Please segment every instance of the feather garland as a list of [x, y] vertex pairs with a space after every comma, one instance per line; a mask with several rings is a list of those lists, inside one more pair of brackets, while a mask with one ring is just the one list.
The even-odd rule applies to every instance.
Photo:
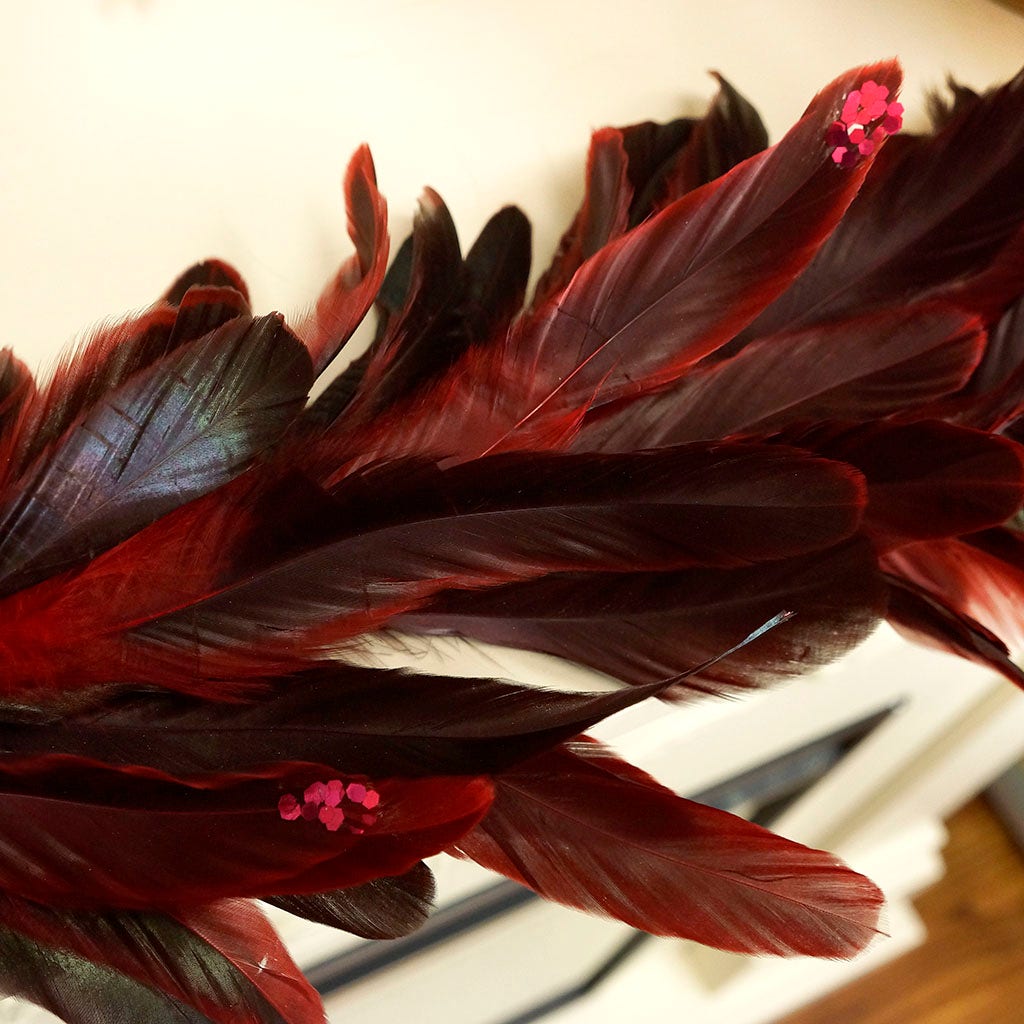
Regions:
[[[293, 332], [280, 315], [254, 316], [242, 277], [217, 259], [195, 264], [143, 312], [96, 330], [40, 383], [7, 351], [0, 363], [0, 991], [25, 995], [73, 1022], [186, 1020], [202, 1024], [309, 1024], [323, 1020], [321, 1005], [248, 897], [372, 939], [405, 936], [426, 920], [434, 894], [425, 858], [444, 850], [473, 859], [567, 905], [740, 952], [850, 957], [875, 937], [881, 893], [834, 858], [677, 796], [583, 735], [595, 722], [648, 697], [695, 700], [770, 685], [843, 655], [885, 618], [910, 637], [1024, 682], [1002, 639], [1021, 643], [1024, 368], [1020, 256], [1024, 249], [1024, 77], [982, 96], [957, 86], [930, 136], [900, 138], [899, 67], [889, 61], [848, 71], [816, 96], [794, 128], [771, 148], [755, 108], [724, 80], [705, 118], [600, 129], [592, 136], [583, 201], [529, 301], [530, 226], [514, 206], [499, 210], [464, 256], [451, 212], [431, 189], [388, 270], [387, 210], [367, 148], [356, 151], [343, 182], [353, 252]], [[483, 639], [567, 658], [629, 684], [607, 693], [562, 693], [490, 679], [454, 679], [351, 667], [338, 655], [388, 629]], [[372, 345], [311, 405], [307, 392], [375, 304], [379, 324]]]

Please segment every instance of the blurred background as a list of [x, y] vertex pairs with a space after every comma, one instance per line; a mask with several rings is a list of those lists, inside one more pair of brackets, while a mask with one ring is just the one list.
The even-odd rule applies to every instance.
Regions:
[[[589, 132], [602, 125], [700, 114], [714, 91], [708, 70], [718, 70], [758, 107], [774, 140], [794, 121], [817, 90], [845, 68], [896, 54], [905, 63], [907, 128], [924, 127], [925, 91], [941, 86], [948, 72], [977, 90], [1005, 80], [1024, 64], [1024, 17], [989, 0], [904, 0], [893, 4], [829, 0], [635, 0], [629, 5], [607, 0], [382, 0], [366, 5], [350, 0], [46, 0], [0, 4], [0, 131], [4, 188], [0, 192], [0, 305], [6, 314], [3, 343], [36, 368], [98, 321], [146, 305], [188, 264], [210, 255], [229, 260], [247, 276], [256, 310], [302, 311], [348, 249], [339, 183], [348, 156], [365, 140], [373, 150], [397, 245], [408, 229], [417, 194], [428, 183], [443, 195], [467, 244], [498, 206], [516, 202], [533, 220], [535, 261], [542, 267], [579, 199]], [[1024, 868], [1003, 827], [973, 798], [1024, 752], [1024, 698], [960, 663], [912, 649], [884, 631], [840, 667], [752, 701], [690, 710], [642, 709], [613, 722], [605, 735], [680, 791], [745, 812], [800, 840], [833, 849], [877, 879], [890, 896], [888, 933], [856, 963], [744, 961], [676, 942], [645, 941], [623, 927], [530, 902], [519, 891], [457, 866], [443, 870], [440, 922], [413, 944], [374, 948], [280, 917], [296, 955], [326, 992], [333, 1019], [369, 1024], [410, 1016], [426, 1024], [502, 1024], [685, 1020], [699, 1024], [767, 1024], [805, 1007], [786, 1024], [1018, 1021], [1024, 991]], [[424, 654], [462, 669], [550, 682], [564, 670], [544, 659], [451, 645]], [[43, 1020], [33, 1011], [0, 1000], [0, 1021]], [[1013, 820], [1013, 778], [1002, 785], [1002, 807]]]

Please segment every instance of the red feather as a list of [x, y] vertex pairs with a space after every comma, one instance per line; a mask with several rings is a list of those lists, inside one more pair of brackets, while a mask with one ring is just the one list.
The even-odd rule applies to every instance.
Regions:
[[420, 199], [413, 226], [410, 277], [404, 306], [388, 322], [383, 334], [375, 343], [356, 398], [357, 409], [361, 395], [372, 402], [371, 406], [389, 404], [393, 399], [386, 384], [393, 384], [397, 364], [417, 355], [424, 342], [429, 343], [430, 335], [450, 296], [459, 287], [462, 264], [460, 245], [453, 220], [441, 197], [428, 188]]
[[369, 309], [383, 280], [389, 251], [386, 202], [377, 189], [374, 166], [368, 147], [362, 146], [352, 157], [344, 179], [344, 188], [350, 236], [356, 247], [356, 253], [345, 261], [318, 298], [314, 311], [296, 325], [296, 332], [309, 349], [315, 372], [319, 373], [327, 366], [348, 340]]
[[660, 208], [677, 198], [721, 176], [743, 161], [757, 154], [768, 146], [767, 133], [756, 109], [717, 72], [711, 72], [719, 85], [719, 91], [705, 117], [695, 123], [692, 135], [680, 150], [666, 174], [662, 194], [655, 206]]
[[303, 792], [311, 782], [337, 777], [335, 769], [311, 764], [279, 764], [259, 778], [224, 776], [192, 779], [187, 785], [152, 771], [115, 770], [88, 760], [58, 755], [5, 764], [0, 821], [6, 844], [0, 852], [0, 890], [32, 900], [65, 907], [149, 908], [202, 903], [228, 896], [258, 896], [326, 891], [403, 873], [454, 841], [478, 820], [491, 801], [491, 788], [485, 779], [435, 777], [417, 780], [372, 779], [380, 796], [379, 821], [360, 836], [345, 830], [329, 831], [318, 821], [282, 820], [277, 803], [284, 792]]
[[[914, 637], [1023, 681], [996, 632], [1020, 642], [1023, 363], [1020, 332], [1024, 76], [984, 98], [960, 90], [935, 137], [878, 145], [897, 122], [895, 63], [857, 68], [828, 86], [779, 144], [767, 150], [760, 118], [726, 82], [705, 119], [601, 130], [594, 136], [583, 203], [530, 310], [522, 311], [529, 271], [529, 222], [513, 207], [498, 212], [463, 259], [454, 220], [433, 192], [387, 274], [387, 215], [367, 149], [356, 152], [344, 182], [353, 253], [293, 337], [277, 316], [253, 319], [242, 278], [218, 260], [192, 266], [145, 312], [94, 333], [39, 389], [13, 356], [0, 359], [0, 983], [88, 1024], [125, 1005], [141, 1019], [306, 1024], [322, 1012], [259, 917], [228, 900], [249, 895], [366, 936], [406, 935], [427, 917], [433, 887], [422, 857], [456, 848], [556, 899], [646, 928], [741, 951], [850, 956], [873, 938], [879, 892], [833, 859], [676, 796], [578, 735], [601, 718], [647, 697], [728, 694], [818, 667], [859, 643], [883, 615]], [[341, 650], [389, 628], [469, 636], [567, 657], [633, 685], [605, 694], [558, 694], [483, 678], [457, 681], [340, 666]], [[376, 301], [380, 327], [369, 349], [308, 409], [307, 389]]]
[[242, 280], [226, 265], [216, 262], [196, 266], [176, 281], [165, 298], [143, 313], [97, 330], [68, 352], [59, 362], [43, 390], [22, 396], [23, 414], [15, 421], [5, 425], [0, 438], [0, 464], [3, 468], [2, 479], [8, 481], [28, 467], [29, 463], [67, 432], [94, 405], [133, 376], [175, 350], [217, 329], [233, 318], [250, 314]]
[[[7, 659], [7, 687], [74, 687], [147, 678], [188, 690], [203, 682], [289, 671], [451, 588], [482, 588], [569, 570], [661, 570], [692, 565], [738, 566], [827, 547], [848, 537], [859, 525], [863, 496], [860, 479], [846, 468], [778, 447], [697, 445], [623, 456], [500, 456], [448, 470], [409, 466], [346, 481], [332, 503], [322, 499], [319, 543], [287, 550], [261, 565], [248, 559], [241, 574], [232, 568], [253, 517], [260, 548], [274, 550], [280, 502], [270, 502], [265, 523], [246, 479], [227, 492], [228, 504], [203, 499], [199, 517], [187, 506], [69, 578], [54, 578], [0, 602], [12, 613], [0, 635]], [[183, 539], [218, 556], [199, 566], [183, 564]], [[147, 574], [126, 588], [122, 569], [145, 560]], [[299, 494], [291, 495], [291, 514], [299, 508]]]
[[990, 332], [982, 360], [968, 384], [962, 391], [936, 406], [934, 413], [984, 430], [1013, 430], [1024, 411], [1024, 302], [1018, 301], [1007, 310]]
[[889, 590], [888, 620], [897, 630], [916, 642], [963, 658], [999, 673], [1024, 690], [1024, 672], [1011, 661], [1006, 644], [978, 621], [958, 611], [951, 604], [904, 578], [888, 576]]
[[0, 354], [0, 436], [4, 435], [15, 421], [22, 405], [33, 399], [35, 390], [33, 378], [26, 366], [16, 357], [10, 349], [1, 349]]
[[1018, 648], [1024, 643], [1024, 633], [1020, 613], [1024, 589], [1024, 543], [1016, 532], [1005, 528], [997, 528], [958, 538], [937, 539], [904, 546], [886, 555], [881, 564], [887, 571], [900, 579], [921, 589], [953, 609], [955, 613], [976, 620]]
[[52, 447], [0, 496], [0, 590], [10, 591], [61, 571], [131, 535], [165, 513], [231, 480], [280, 438], [300, 408], [311, 382], [308, 356], [276, 316], [254, 320], [238, 317], [148, 366], [97, 400]]
[[938, 421], [927, 420], [915, 423], [826, 424], [804, 432], [791, 431], [784, 435], [786, 442], [857, 468], [866, 478], [868, 499], [863, 527], [881, 551], [914, 541], [951, 537], [1003, 524], [1024, 504], [1024, 449], [1008, 439]]
[[546, 753], [506, 774], [497, 782], [495, 803], [482, 822], [455, 845], [455, 851], [569, 906], [616, 918], [657, 934], [696, 939], [739, 952], [844, 957], [863, 947], [875, 934], [882, 895], [869, 880], [849, 870], [831, 855], [800, 846], [730, 814], [683, 799], [593, 743], [578, 743]]
[[605, 127], [592, 135], [586, 169], [586, 181], [583, 201], [572, 223], [560, 240], [554, 259], [537, 283], [532, 303], [532, 309], [538, 309], [563, 290], [583, 263], [625, 232], [628, 225], [633, 190], [628, 175], [629, 162], [622, 132]]
[[671, 389], [631, 403], [585, 427], [576, 446], [584, 449], [623, 450], [702, 439], [736, 436], [764, 436], [791, 425], [835, 419], [866, 420], [905, 412], [957, 391], [968, 381], [983, 351], [985, 335], [977, 319], [952, 308], [928, 305], [888, 310], [791, 333], [760, 338], [729, 359], [695, 370]]
[[204, 288], [231, 289], [237, 293], [245, 307], [249, 306], [250, 297], [245, 281], [235, 268], [218, 259], [209, 259], [192, 266], [175, 280], [162, 298], [173, 306], [180, 306], [187, 292], [195, 286]]
[[[87, 1024], [102, 1024], [131, 1006], [142, 1016], [141, 998], [163, 1007], [168, 1016], [190, 1021], [183, 1007], [195, 1007], [205, 1021], [229, 1024], [322, 1024], [324, 1011], [319, 998], [292, 961], [266, 919], [249, 903], [226, 899], [211, 905], [177, 910], [167, 914], [107, 911], [99, 913], [53, 909], [0, 893], [0, 947], [20, 945], [18, 959], [25, 989], [35, 983], [46, 997], [42, 1002], [67, 1020]], [[94, 1016], [86, 992], [75, 992], [75, 976], [82, 974], [93, 998], [113, 995], [110, 988], [130, 996], [124, 1004], [108, 1001], [104, 1016]], [[91, 979], [86, 970], [71, 972], [68, 983], [61, 985], [57, 968], [65, 957], [101, 968]], [[0, 985], [14, 964], [6, 957], [0, 971]], [[104, 968], [109, 974], [106, 985], [99, 984]]]
[[240, 778], [276, 770], [279, 762], [330, 762], [338, 771], [382, 777], [411, 777], [495, 773], [579, 733], [612, 714], [676, 684], [707, 666], [696, 664], [644, 687], [595, 693], [568, 693], [489, 680], [402, 674], [338, 664], [266, 683], [258, 698], [245, 705], [129, 695], [52, 720], [0, 724], [0, 770], [13, 771], [39, 757], [77, 756], [108, 765], [148, 767], [178, 779], [213, 773]]
[[311, 430], [325, 429], [344, 413], [346, 424], [373, 419], [383, 408], [433, 385], [471, 347], [490, 343], [504, 332], [522, 305], [529, 273], [531, 228], [524, 214], [515, 207], [504, 207], [488, 221], [463, 261], [454, 224], [440, 197], [428, 189], [420, 203], [412, 235], [402, 244], [377, 297], [378, 328], [373, 344], [337, 377], [306, 413], [302, 424]]
[[840, 219], [857, 190], [873, 158], [841, 173], [830, 158], [825, 135], [847, 93], [867, 77], [897, 87], [900, 78], [895, 63], [859, 68], [838, 79], [816, 97], [799, 123], [774, 147], [744, 162], [721, 178], [686, 195], [588, 260], [561, 294], [513, 329], [504, 344], [469, 353], [426, 399], [401, 407], [353, 435], [325, 438], [323, 457], [338, 462], [344, 454], [362, 460], [417, 453], [467, 458], [500, 448], [564, 446], [575, 432], [587, 407], [631, 398], [677, 379], [687, 368], [726, 342], [787, 287]]
[[874, 630], [885, 608], [885, 590], [875, 571], [876, 555], [864, 541], [855, 541], [824, 552], [733, 570], [692, 570], [679, 572], [550, 576], [542, 580], [498, 588], [485, 594], [449, 592], [420, 610], [395, 619], [395, 627], [414, 633], [453, 633], [493, 643], [551, 653], [638, 685], [663, 679], [710, 658], [783, 607], [795, 615], [752, 646], [681, 681], [669, 693], [678, 700], [768, 685], [823, 666], [856, 646]]
[[763, 312], [742, 336], [746, 340], [825, 322], [878, 307], [947, 295], [986, 314], [1016, 297], [1024, 285], [1019, 269], [1013, 287], [997, 295], [989, 288], [967, 286], [1001, 251], [1018, 230], [1024, 217], [1024, 194], [1017, 185], [1024, 170], [1024, 73], [972, 105], [930, 138], [905, 142], [882, 156], [842, 223], [790, 290]]

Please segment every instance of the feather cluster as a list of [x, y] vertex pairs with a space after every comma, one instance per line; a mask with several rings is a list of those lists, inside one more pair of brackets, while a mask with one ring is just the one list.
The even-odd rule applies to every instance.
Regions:
[[[70, 1022], [167, 1019], [238, 1024], [321, 1022], [324, 1010], [251, 899], [372, 938], [403, 936], [425, 920], [433, 889], [425, 858], [443, 852], [472, 859], [568, 906], [616, 917], [644, 930], [746, 952], [850, 957], [875, 936], [880, 892], [833, 857], [676, 795], [584, 734], [603, 717], [654, 695], [679, 701], [757, 688], [832, 661], [865, 638], [884, 616], [911, 636], [1024, 681], [1000, 637], [1021, 643], [1024, 533], [1024, 76], [982, 97], [958, 86], [930, 135], [899, 135], [899, 68], [891, 62], [851, 70], [819, 93], [793, 128], [771, 149], [755, 109], [725, 81], [705, 118], [600, 130], [592, 137], [583, 203], [529, 297], [530, 225], [515, 207], [497, 212], [464, 257], [451, 215], [431, 190], [390, 266], [386, 210], [366, 148], [355, 154], [343, 183], [354, 250], [305, 319], [255, 315], [238, 273], [216, 260], [194, 266], [146, 311], [94, 333], [40, 384], [7, 352], [0, 377], [0, 990], [37, 1001]], [[566, 693], [490, 679], [456, 679], [358, 667], [343, 656], [368, 635], [391, 630], [467, 637], [557, 655], [620, 679], [614, 692]], [[371, 346], [310, 404], [309, 389], [374, 307], [377, 327]]]

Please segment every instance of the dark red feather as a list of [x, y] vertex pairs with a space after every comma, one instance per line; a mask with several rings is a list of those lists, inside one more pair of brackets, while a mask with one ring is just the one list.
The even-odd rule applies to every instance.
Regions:
[[711, 72], [720, 88], [706, 115], [695, 123], [692, 134], [665, 172], [660, 196], [654, 205], [656, 209], [725, 174], [738, 164], [767, 148], [768, 144], [767, 132], [756, 109], [728, 82], [718, 72]]
[[349, 339], [369, 309], [384, 277], [389, 249], [386, 202], [377, 189], [375, 171], [369, 149], [364, 145], [352, 156], [343, 183], [350, 236], [357, 251], [344, 262], [318, 298], [314, 311], [297, 324], [296, 332], [309, 349], [315, 373], [321, 373]]
[[0, 445], [7, 433], [17, 422], [19, 413], [23, 405], [33, 400], [35, 393], [35, 384], [31, 373], [22, 361], [16, 358], [10, 349], [1, 349], [0, 354]]
[[[427, 489], [407, 467], [392, 475], [397, 490], [379, 477], [362, 481], [366, 498], [350, 508], [349, 536], [272, 567], [160, 621], [133, 629], [120, 664], [142, 659], [148, 672], [195, 673], [201, 663], [209, 676], [250, 675], [261, 659], [279, 657], [283, 666], [379, 626], [397, 614], [410, 611], [445, 589], [487, 587], [561, 571], [665, 569], [695, 564], [733, 566], [825, 547], [847, 537], [858, 525], [863, 497], [859, 479], [837, 464], [807, 460], [780, 449], [775, 453], [699, 445], [627, 456], [504, 456], [426, 476]], [[361, 508], [374, 517], [368, 527], [357, 522]], [[380, 515], [383, 500], [391, 513]]]
[[346, 437], [337, 434], [324, 440], [323, 458], [338, 461], [344, 456], [363, 460], [415, 453], [466, 458], [501, 448], [563, 447], [576, 431], [587, 407], [634, 397], [679, 378], [693, 364], [728, 341], [788, 286], [835, 226], [856, 193], [872, 158], [843, 171], [831, 160], [826, 134], [848, 92], [870, 77], [896, 88], [900, 76], [894, 63], [859, 68], [838, 79], [816, 97], [799, 123], [774, 147], [744, 162], [721, 178], [691, 192], [584, 263], [564, 291], [513, 329], [506, 344], [469, 353], [427, 396]]
[[1016, 531], [1006, 528], [995, 528], [959, 538], [944, 538], [906, 545], [886, 555], [881, 563], [888, 573], [923, 590], [930, 596], [951, 607], [955, 613], [976, 620], [1017, 648], [1024, 644], [1024, 627], [1021, 622], [1020, 610], [1024, 599], [1024, 543]]
[[560, 240], [553, 261], [540, 277], [535, 289], [531, 308], [537, 310], [563, 290], [583, 263], [625, 232], [628, 226], [633, 189], [628, 172], [628, 160], [623, 133], [613, 128], [604, 128], [592, 134], [586, 168], [584, 197], [573, 221]]
[[1024, 169], [1024, 75], [1020, 75], [951, 119], [934, 137], [898, 146], [890, 158], [884, 154], [842, 222], [792, 288], [760, 315], [742, 336], [746, 340], [821, 323], [878, 307], [953, 293], [970, 308], [988, 313], [1016, 297], [1024, 285], [1024, 274], [1017, 274], [1015, 286], [995, 295], [990, 287], [966, 287], [1015, 235], [1024, 217], [1024, 192], [1017, 186]]
[[671, 573], [557, 575], [533, 582], [510, 585], [481, 594], [451, 592], [394, 621], [395, 627], [409, 632], [432, 634], [453, 633], [484, 641], [557, 655], [635, 684], [647, 684], [703, 662], [782, 608], [795, 613], [792, 619], [729, 658], [686, 679], [668, 693], [678, 699], [692, 699], [695, 694], [724, 693], [766, 685], [821, 667], [855, 646], [873, 631], [885, 606], [885, 590], [875, 570], [876, 558], [868, 543], [858, 541], [812, 555], [733, 570], [693, 570]]
[[[357, 392], [353, 415], [371, 415], [414, 388], [421, 378], [434, 376], [432, 363], [438, 362], [441, 369], [445, 368], [447, 334], [458, 331], [462, 325], [448, 317], [450, 305], [461, 290], [463, 261], [455, 225], [441, 197], [430, 188], [420, 198], [413, 226], [410, 274], [404, 306], [389, 318], [383, 335], [376, 341]], [[450, 365], [465, 346], [465, 340], [456, 338], [453, 354], [447, 356]]]
[[846, 868], [832, 855], [800, 846], [735, 816], [681, 798], [594, 743], [577, 743], [537, 757], [497, 780], [495, 803], [481, 823], [455, 845], [455, 851], [526, 885], [550, 899], [597, 914], [613, 916], [657, 934], [689, 938], [737, 952], [847, 957], [874, 939], [882, 895], [870, 881]]
[[530, 224], [516, 207], [505, 207], [489, 220], [463, 261], [454, 224], [440, 197], [428, 189], [419, 205], [412, 235], [402, 244], [377, 296], [378, 330], [372, 345], [342, 372], [307, 411], [303, 425], [315, 430], [327, 428], [345, 412], [346, 424], [373, 419], [383, 408], [433, 385], [471, 347], [500, 339], [523, 303], [530, 264]]
[[516, 685], [498, 680], [411, 675], [337, 664], [267, 684], [259, 698], [245, 705], [184, 700], [168, 695], [120, 696], [53, 721], [0, 725], [0, 769], [38, 757], [70, 755], [113, 765], [145, 765], [179, 778], [208, 773], [245, 775], [271, 768], [280, 762], [309, 762], [333, 765], [338, 771], [382, 777], [418, 777], [449, 774], [481, 774], [499, 772], [680, 681], [672, 675], [645, 688], [593, 693], [570, 693]]
[[808, 448], [825, 457], [854, 466], [864, 475], [869, 492], [863, 527], [881, 551], [910, 542], [951, 537], [1000, 525], [1024, 505], [1024, 449], [1010, 440], [980, 431], [932, 420], [913, 423], [880, 422], [857, 424], [825, 424], [807, 431], [788, 431], [784, 436], [785, 443]]
[[644, 686], [597, 693], [555, 691], [485, 679], [439, 677], [332, 664], [279, 680], [262, 680], [259, 696], [245, 705], [184, 699], [171, 694], [107, 691], [81, 709], [58, 716], [45, 711], [0, 722], [0, 770], [16, 773], [30, 769], [34, 759], [76, 758], [109, 766], [122, 766], [131, 774], [189, 779], [268, 777], [303, 761], [333, 765], [338, 771], [382, 777], [416, 778], [425, 776], [494, 774], [566, 740], [613, 714], [701, 674], [786, 621], [793, 613], [780, 612], [709, 658]]
[[217, 271], [211, 274], [208, 263], [194, 267], [174, 284], [166, 297], [144, 312], [95, 331], [60, 359], [45, 386], [23, 404], [23, 413], [0, 443], [1, 478], [10, 481], [64, 434], [111, 391], [126, 383], [130, 378], [182, 346], [192, 342], [238, 316], [249, 316], [248, 302], [241, 279], [224, 264], [216, 263]]
[[[403, 466], [346, 480], [333, 499], [316, 505], [320, 532], [280, 551], [282, 524], [301, 512], [300, 494], [269, 503], [265, 520], [245, 478], [218, 502], [215, 496], [179, 510], [69, 577], [48, 580], [8, 598], [0, 636], [6, 655], [6, 688], [71, 686], [145, 678], [207, 694], [205, 682], [277, 673], [303, 667], [307, 661], [450, 588], [483, 588], [561, 571], [665, 569], [690, 565], [738, 566], [824, 548], [848, 537], [859, 525], [864, 497], [859, 476], [847, 468], [777, 446], [696, 445], [622, 456], [510, 454], [443, 471], [429, 466]], [[191, 565], [184, 542], [211, 553], [210, 561]], [[134, 587], [125, 587], [123, 573], [143, 565]], [[251, 551], [240, 574], [235, 566], [242, 550]], [[783, 609], [774, 606], [759, 622]]]
[[60, 440], [0, 497], [0, 579], [7, 592], [63, 570], [133, 534], [167, 512], [231, 480], [280, 437], [300, 409], [311, 382], [308, 356], [276, 316], [254, 320], [238, 317], [147, 367], [97, 401]]
[[193, 265], [175, 280], [163, 297], [164, 301], [174, 306], [179, 306], [190, 289], [195, 286], [231, 289], [238, 293], [243, 303], [247, 306], [250, 300], [248, 289], [243, 278], [236, 269], [223, 261], [216, 259], [209, 259]]
[[626, 404], [611, 415], [594, 418], [583, 430], [576, 446], [585, 449], [618, 450], [734, 435], [766, 436], [790, 425], [836, 419], [864, 420], [903, 413], [957, 391], [968, 381], [983, 351], [985, 336], [979, 320], [951, 307], [928, 305], [887, 310], [790, 333], [759, 338], [731, 358], [697, 369], [669, 390]]
[[329, 832], [319, 820], [282, 820], [277, 801], [286, 791], [301, 794], [310, 783], [338, 777], [335, 768], [310, 764], [280, 764], [260, 777], [211, 776], [181, 783], [151, 770], [116, 770], [88, 760], [57, 755], [7, 763], [1, 780], [0, 827], [6, 839], [0, 854], [0, 890], [51, 905], [83, 908], [110, 907], [145, 909], [199, 904], [229, 896], [290, 895], [331, 890], [405, 872], [454, 841], [480, 817], [491, 801], [491, 787], [485, 779], [433, 777], [415, 780], [371, 779], [380, 797], [377, 823], [358, 836], [345, 829]]
[[435, 892], [434, 877], [429, 867], [423, 862], [398, 877], [384, 877], [356, 886], [331, 892], [294, 896], [266, 897], [264, 902], [310, 921], [339, 929], [364, 938], [380, 940], [400, 938], [415, 931], [425, 923], [432, 908]]
[[1019, 687], [1024, 689], [1024, 673], [1010, 658], [1008, 649], [1003, 641], [979, 622], [957, 610], [942, 598], [927, 591], [904, 578], [887, 575], [887, 582], [890, 589], [887, 618], [897, 630], [916, 642], [958, 656], [999, 673]]
[[[49, 994], [46, 1004], [77, 1024], [106, 1024], [131, 1007], [139, 1020], [193, 1019], [184, 1008], [193, 1007], [201, 1020], [229, 1024], [322, 1024], [324, 1011], [318, 996], [299, 971], [263, 915], [253, 905], [235, 899], [164, 914], [123, 911], [88, 912], [53, 909], [0, 893], [0, 943], [18, 948], [20, 973]], [[118, 993], [131, 999], [120, 1007], [112, 1000], [100, 1016], [91, 1000]], [[75, 990], [75, 978], [83, 976], [93, 999]], [[144, 1009], [148, 1002], [168, 1015], [149, 1019]], [[79, 971], [68, 971], [68, 960], [80, 963]], [[15, 965], [5, 960], [0, 976]]]

